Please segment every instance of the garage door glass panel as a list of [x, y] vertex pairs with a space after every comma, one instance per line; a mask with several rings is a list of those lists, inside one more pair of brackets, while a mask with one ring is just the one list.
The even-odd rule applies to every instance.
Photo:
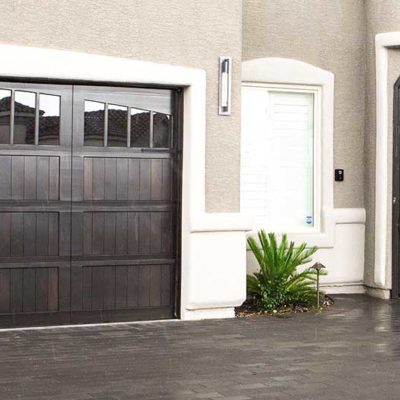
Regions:
[[127, 107], [109, 104], [108, 107], [108, 136], [107, 145], [110, 147], [127, 147], [127, 135], [128, 115], [128, 111]]
[[104, 146], [104, 137], [105, 115], [105, 104], [103, 103], [91, 101], [85, 101], [84, 120], [84, 142], [85, 146]]
[[21, 91], [15, 91], [14, 114], [14, 144], [35, 144], [35, 133], [36, 99], [36, 93]]
[[130, 141], [132, 147], [141, 147], [146, 148], [150, 146], [150, 111], [143, 110], [139, 109], [131, 108], [130, 111], [130, 133], [131, 137]]
[[60, 96], [51, 95], [43, 94], [39, 94], [39, 144], [50, 145], [59, 145], [60, 125]]
[[153, 113], [153, 147], [158, 148], [169, 148], [171, 145], [170, 141], [171, 123], [171, 116], [166, 114], [158, 113]]
[[9, 90], [0, 89], [0, 144], [10, 144], [10, 128], [11, 106], [11, 91]]

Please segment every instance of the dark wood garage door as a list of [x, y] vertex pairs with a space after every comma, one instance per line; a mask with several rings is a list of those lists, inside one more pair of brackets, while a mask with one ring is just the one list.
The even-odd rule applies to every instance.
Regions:
[[0, 83], [0, 326], [18, 326], [170, 318], [175, 316], [176, 269], [179, 237], [178, 226], [178, 127], [176, 92], [170, 90], [155, 89]]

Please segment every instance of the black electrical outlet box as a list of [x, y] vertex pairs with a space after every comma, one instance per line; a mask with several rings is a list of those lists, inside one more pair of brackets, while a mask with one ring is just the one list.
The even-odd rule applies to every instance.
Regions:
[[335, 181], [340, 182], [344, 180], [344, 170], [342, 169], [335, 169]]

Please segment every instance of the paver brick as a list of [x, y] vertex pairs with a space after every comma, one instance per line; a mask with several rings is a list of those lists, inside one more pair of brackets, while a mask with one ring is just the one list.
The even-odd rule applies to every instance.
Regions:
[[0, 400], [49, 400], [194, 400], [198, 399], [221, 400], [238, 400], [277, 399], [281, 400], [332, 399], [399, 400], [398, 366], [400, 359], [400, 301], [384, 301], [360, 295], [335, 296], [336, 305], [321, 314], [306, 313], [287, 318], [262, 317], [224, 320], [111, 325], [40, 330], [0, 331]]

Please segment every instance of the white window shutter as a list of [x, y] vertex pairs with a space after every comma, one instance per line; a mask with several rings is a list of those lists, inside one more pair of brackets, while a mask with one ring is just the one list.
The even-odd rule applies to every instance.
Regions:
[[261, 87], [243, 86], [242, 91], [241, 200], [241, 211], [259, 218], [267, 226], [278, 227], [284, 229], [295, 229], [313, 226], [314, 220], [313, 210], [314, 186], [313, 178], [314, 174], [314, 98], [313, 93], [306, 92], [286, 91]]

